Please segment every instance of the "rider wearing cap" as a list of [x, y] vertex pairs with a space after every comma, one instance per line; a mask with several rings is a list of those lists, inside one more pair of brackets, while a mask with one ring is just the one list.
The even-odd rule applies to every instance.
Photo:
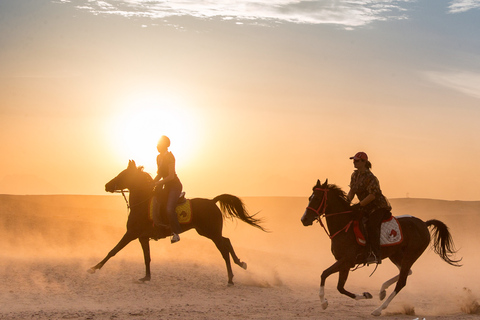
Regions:
[[382, 193], [378, 179], [370, 170], [372, 166], [365, 152], [360, 152], [349, 158], [353, 160], [356, 170], [352, 173], [350, 185], [350, 190], [347, 197], [350, 202], [356, 195], [360, 202], [354, 206], [363, 212], [367, 218], [367, 250], [368, 256], [366, 260], [367, 263], [375, 263], [380, 264], [382, 259], [380, 249], [380, 229], [382, 221], [391, 217], [391, 207], [388, 201]]

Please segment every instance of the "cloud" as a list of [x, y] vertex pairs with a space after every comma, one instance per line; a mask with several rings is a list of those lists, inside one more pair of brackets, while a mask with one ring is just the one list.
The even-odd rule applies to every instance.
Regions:
[[260, 20], [264, 22], [273, 21], [312, 24], [335, 24], [347, 27], [356, 27], [366, 25], [374, 21], [382, 21], [392, 19], [406, 19], [406, 9], [402, 6], [415, 0], [379, 0], [375, 1], [367, 0], [274, 0], [268, 1], [246, 0], [200, 0], [196, 1], [178, 0], [169, 1], [149, 0], [107, 0], [103, 1], [85, 0], [57, 0], [53, 2], [73, 5], [78, 9], [90, 11], [94, 14], [120, 15], [126, 17], [145, 17], [153, 19], [158, 19], [177, 16], [190, 16], [205, 19], [217, 17], [229, 20], [255, 21]]
[[428, 72], [427, 77], [432, 81], [438, 84], [449, 88], [463, 93], [476, 98], [480, 98], [480, 73], [476, 73], [460, 71], [453, 72]]
[[449, 9], [449, 13], [460, 13], [468, 11], [473, 9], [477, 9], [480, 8], [480, 0], [455, 0], [453, 1], [452, 1], [448, 8]]

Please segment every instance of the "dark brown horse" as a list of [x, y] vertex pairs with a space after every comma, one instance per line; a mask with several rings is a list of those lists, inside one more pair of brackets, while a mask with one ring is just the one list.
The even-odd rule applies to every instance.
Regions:
[[[165, 238], [171, 235], [169, 228], [165, 228], [164, 232], [160, 235], [154, 230], [152, 221], [149, 215], [153, 193], [153, 180], [149, 174], [143, 171], [142, 167], [137, 167], [134, 161], [129, 161], [128, 167], [105, 185], [106, 192], [113, 192], [128, 189], [130, 193], [129, 197], [130, 211], [127, 223], [127, 231], [120, 241], [108, 254], [103, 260], [89, 270], [90, 274], [102, 268], [105, 263], [133, 240], [138, 239], [143, 249], [146, 271], [146, 275], [139, 281], [147, 281], [151, 280], [150, 263], [150, 249], [149, 242], [150, 238]], [[254, 217], [255, 215], [250, 216], [246, 210], [242, 201], [236, 196], [224, 194], [218, 196], [211, 200], [198, 198], [190, 200], [192, 211], [192, 220], [187, 224], [181, 224], [182, 232], [195, 228], [197, 232], [213, 241], [225, 260], [228, 274], [228, 284], [233, 285], [233, 274], [230, 259], [230, 255], [236, 264], [246, 270], [247, 264], [238, 258], [229, 239], [222, 236], [223, 221], [224, 217], [232, 218], [238, 218], [250, 225], [265, 231], [260, 225], [260, 221]], [[216, 202], [220, 203], [221, 210], [217, 207]]]
[[[309, 200], [309, 204], [301, 220], [304, 226], [312, 225], [313, 221], [318, 220], [323, 225], [321, 218], [325, 217], [327, 227], [331, 240], [331, 249], [336, 261], [332, 266], [322, 272], [319, 294], [323, 310], [327, 308], [328, 303], [325, 297], [324, 289], [326, 278], [332, 274], [338, 272], [339, 276], [337, 287], [339, 292], [357, 300], [364, 299], [371, 299], [372, 295], [367, 292], [359, 295], [351, 293], [344, 288], [350, 269], [365, 262], [364, 247], [358, 244], [352, 226], [352, 222], [357, 214], [348, 201], [345, 192], [336, 186], [328, 184], [328, 180], [323, 184], [318, 181]], [[412, 274], [411, 268], [414, 263], [422, 254], [429, 245], [431, 239], [428, 227], [433, 227], [433, 249], [446, 263], [458, 267], [461, 260], [453, 260], [452, 256], [455, 252], [453, 241], [447, 227], [443, 222], [433, 219], [425, 222], [413, 216], [401, 216], [397, 218], [402, 230], [404, 239], [399, 245], [385, 246], [381, 248], [381, 258], [389, 258], [399, 269], [399, 274], [383, 284], [380, 290], [380, 299], [383, 300], [386, 296], [386, 289], [397, 281], [395, 289], [384, 303], [373, 311], [372, 315], [379, 316], [399, 292], [406, 284], [407, 276]]]

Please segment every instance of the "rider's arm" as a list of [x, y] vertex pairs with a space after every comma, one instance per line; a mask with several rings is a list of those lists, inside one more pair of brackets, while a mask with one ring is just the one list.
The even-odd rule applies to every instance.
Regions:
[[355, 196], [355, 193], [351, 188], [348, 194], [347, 193], [347, 198], [349, 202], [351, 202]]
[[375, 195], [371, 193], [361, 201], [360, 202], [360, 206], [362, 206], [362, 207], [367, 205], [372, 202], [375, 198]]

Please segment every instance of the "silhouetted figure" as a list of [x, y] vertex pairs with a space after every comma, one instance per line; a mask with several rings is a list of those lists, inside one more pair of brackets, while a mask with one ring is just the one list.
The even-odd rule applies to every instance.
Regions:
[[162, 136], [157, 145], [157, 149], [159, 153], [156, 160], [157, 162], [157, 174], [154, 180], [155, 186], [154, 190], [155, 196], [153, 211], [153, 218], [154, 224], [157, 229], [160, 229], [162, 224], [161, 217], [164, 209], [168, 218], [172, 232], [171, 243], [177, 242], [180, 240], [179, 233], [181, 233], [181, 229], [175, 209], [176, 206], [183, 187], [175, 171], [175, 158], [172, 153], [168, 151], [170, 144], [170, 140], [167, 136]]
[[370, 170], [372, 166], [365, 152], [359, 152], [349, 159], [353, 159], [355, 170], [352, 174], [350, 185], [350, 190], [346, 198], [351, 202], [355, 195], [356, 195], [360, 202], [355, 207], [363, 212], [367, 220], [366, 226], [367, 230], [367, 263], [375, 263], [380, 264], [382, 260], [380, 249], [380, 230], [382, 221], [391, 217], [391, 207], [388, 201], [382, 193], [378, 179]]
[[[91, 274], [102, 268], [108, 261], [133, 240], [138, 239], [142, 247], [145, 265], [145, 276], [139, 281], [149, 281], [151, 277], [150, 266], [151, 261], [149, 239], [165, 238], [171, 235], [169, 228], [162, 228], [156, 231], [153, 225], [151, 213], [153, 198], [152, 187], [154, 183], [151, 175], [143, 171], [143, 167], [137, 167], [134, 161], [130, 160], [126, 169], [122, 171], [105, 185], [106, 192], [129, 191], [128, 205], [129, 211], [128, 220], [126, 224], [126, 232], [119, 242], [107, 255], [104, 259], [88, 270]], [[237, 218], [252, 226], [265, 231], [260, 224], [260, 220], [249, 214], [240, 198], [229, 194], [222, 194], [212, 199], [196, 198], [186, 200], [190, 202], [192, 216], [190, 221], [182, 223], [181, 230], [183, 232], [195, 228], [198, 234], [212, 240], [220, 252], [226, 264], [228, 276], [228, 284], [233, 286], [233, 275], [230, 258], [243, 269], [247, 269], [247, 264], [239, 259], [234, 250], [230, 240], [222, 235], [224, 219], [229, 218]]]

